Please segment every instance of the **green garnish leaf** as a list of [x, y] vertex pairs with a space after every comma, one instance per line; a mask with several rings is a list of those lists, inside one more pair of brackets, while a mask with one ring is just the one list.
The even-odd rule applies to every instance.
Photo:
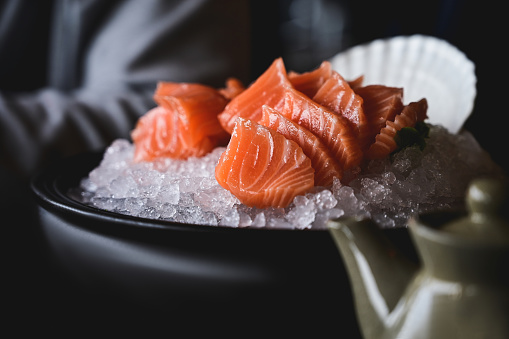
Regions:
[[398, 131], [394, 139], [399, 147], [396, 152], [404, 148], [416, 145], [422, 150], [426, 147], [426, 143], [425, 139], [429, 137], [429, 127], [426, 123], [422, 122], [417, 122], [415, 127], [405, 127]]

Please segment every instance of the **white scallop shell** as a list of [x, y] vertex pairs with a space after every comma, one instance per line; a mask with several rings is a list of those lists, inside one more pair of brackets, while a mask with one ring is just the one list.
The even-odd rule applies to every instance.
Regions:
[[446, 41], [434, 37], [419, 35], [412, 35], [376, 40], [366, 44], [353, 47], [330, 58], [331, 66], [347, 80], [352, 80], [364, 74], [364, 85], [379, 84], [404, 88], [404, 102], [407, 103], [426, 98], [429, 106], [428, 111], [428, 122], [444, 126], [452, 133], [457, 133], [473, 110], [476, 93], [476, 79], [474, 63], [467, 58], [464, 53]]

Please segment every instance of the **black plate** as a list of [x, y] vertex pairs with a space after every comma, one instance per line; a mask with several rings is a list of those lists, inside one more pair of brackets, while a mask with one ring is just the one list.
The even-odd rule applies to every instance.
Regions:
[[[297, 333], [304, 329], [311, 329], [317, 333], [337, 334], [338, 326], [355, 339], [358, 334], [349, 283], [340, 255], [327, 231], [219, 227], [183, 224], [133, 217], [101, 210], [82, 204], [68, 194], [102, 160], [102, 153], [86, 153], [66, 159], [47, 168], [33, 179], [32, 188], [40, 208], [40, 219], [49, 247], [65, 271], [101, 300], [121, 300], [123, 305], [135, 305], [153, 310], [164, 309], [165, 315], [172, 311], [182, 314], [186, 310], [195, 315], [199, 313], [218, 316], [222, 319], [235, 318], [248, 319], [259, 316], [281, 323], [285, 319], [291, 323]], [[413, 255], [412, 248], [406, 228], [383, 231], [403, 250]], [[217, 312], [218, 306], [227, 313]]]

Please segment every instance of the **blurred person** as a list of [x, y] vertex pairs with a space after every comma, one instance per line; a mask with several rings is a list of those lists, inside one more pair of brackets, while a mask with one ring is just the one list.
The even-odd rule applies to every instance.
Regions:
[[157, 81], [198, 82], [218, 87], [223, 86], [227, 76], [235, 76], [245, 81], [248, 73], [248, 5], [246, 1], [210, 0], [167, 1], [161, 0], [119, 0], [111, 1], [89, 0], [0, 0], [0, 165], [25, 177], [32, 174], [48, 161], [59, 157], [84, 151], [104, 148], [115, 138], [127, 138], [137, 119], [155, 105], [152, 97]]
[[221, 87], [228, 76], [235, 76], [245, 81], [249, 71], [248, 2], [235, 0], [108, 0], [0, 0], [0, 191], [0, 210], [5, 226], [22, 223], [30, 214], [26, 212], [31, 202], [28, 184], [30, 177], [44, 166], [62, 157], [86, 151], [101, 150], [117, 138], [128, 138], [138, 118], [155, 106], [152, 96], [158, 81], [195, 82]]
[[245, 82], [249, 74], [249, 3], [241, 0], [0, 0], [0, 224], [4, 232], [1, 237], [3, 248], [10, 255], [5, 259], [10, 295], [14, 298], [13, 307], [7, 302], [10, 313], [14, 318], [24, 319], [37, 318], [48, 302], [57, 302], [51, 292], [63, 287], [65, 282], [60, 283], [47, 259], [43, 235], [38, 227], [36, 210], [28, 185], [30, 177], [46, 165], [62, 157], [87, 151], [101, 150], [117, 138], [128, 138], [138, 118], [155, 106], [152, 96], [158, 81], [197, 82], [216, 87], [223, 87], [227, 77], [234, 76]]

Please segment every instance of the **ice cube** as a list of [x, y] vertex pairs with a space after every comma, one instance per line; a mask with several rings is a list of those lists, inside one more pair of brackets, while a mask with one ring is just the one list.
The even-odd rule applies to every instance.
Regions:
[[292, 224], [296, 228], [302, 229], [309, 228], [315, 219], [317, 208], [316, 204], [310, 199], [304, 196], [296, 196], [293, 201], [294, 206], [287, 214], [286, 218], [288, 222]]
[[340, 217], [344, 215], [344, 211], [341, 209], [336, 208], [332, 208], [330, 209], [324, 210], [316, 214], [314, 223], [313, 224], [313, 228], [320, 229], [326, 229], [327, 225], [326, 226], [327, 221], [336, 218]]
[[391, 185], [397, 180], [396, 176], [393, 172], [389, 171], [387, 172], [383, 172], [381, 176], [382, 178], [383, 183], [387, 185]]
[[107, 197], [98, 197], [96, 196], [91, 199], [92, 204], [96, 207], [100, 209], [111, 211], [114, 211], [116, 206], [115, 199], [114, 199]]
[[195, 206], [194, 198], [194, 194], [192, 193], [184, 192], [180, 191], [180, 198], [178, 204], [180, 206], [186, 207], [190, 207]]
[[109, 188], [110, 187], [104, 186], [100, 186], [95, 192], [95, 197], [98, 198], [111, 198], [111, 194]]
[[384, 199], [385, 200], [391, 190], [380, 184], [376, 180], [369, 178], [362, 178], [361, 183], [362, 187], [360, 192], [363, 196], [367, 198], [370, 203], [374, 204], [378, 204], [382, 203]]
[[251, 226], [252, 222], [252, 220], [248, 213], [247, 213], [240, 211], [239, 212], [239, 226], [242, 227], [246, 227]]
[[167, 203], [165, 203], [161, 205], [160, 214], [160, 218], [164, 220], [173, 220], [177, 210], [176, 206], [173, 204]]
[[329, 190], [325, 189], [313, 195], [312, 196], [311, 198], [315, 204], [319, 212], [320, 211], [330, 209], [332, 209], [337, 204], [337, 200], [334, 196], [332, 192]]
[[240, 217], [238, 212], [236, 208], [231, 208], [224, 214], [222, 216], [219, 221], [219, 225], [223, 226], [238, 227], [240, 219]]
[[421, 191], [420, 187], [410, 180], [402, 180], [404, 181], [399, 181], [394, 184], [393, 188], [397, 195], [400, 199], [399, 202], [402, 207], [409, 207], [414, 206], [419, 204], [420, 198], [420, 191]]
[[160, 216], [161, 215], [158, 209], [154, 207], [149, 206], [145, 206], [138, 214], [139, 217], [151, 219], [158, 219]]
[[172, 204], [176, 204], [179, 202], [180, 196], [179, 184], [177, 183], [172, 183], [161, 186], [157, 194], [156, 198], [162, 202], [163, 203]]
[[180, 180], [179, 184], [179, 188], [180, 192], [185, 193], [192, 193], [197, 192], [200, 188], [204, 179], [204, 178], [200, 176], [198, 177], [185, 177]]
[[292, 223], [282, 218], [273, 217], [268, 219], [267, 226], [269, 227], [281, 229], [295, 229], [295, 225]]
[[220, 215], [228, 212], [234, 205], [239, 203], [238, 199], [229, 192], [221, 187], [217, 186], [205, 190], [199, 191], [193, 195], [194, 197], [194, 202], [204, 210], [213, 212]]
[[363, 200], [361, 196], [357, 194], [352, 187], [348, 186], [343, 186], [333, 194], [338, 202], [336, 207], [342, 209], [346, 215], [350, 216], [355, 215], [369, 216], [366, 207], [367, 203]]
[[132, 161], [133, 156], [134, 152], [134, 148], [132, 144], [128, 141], [124, 139], [118, 139], [113, 141], [111, 145], [107, 148], [102, 159], [101, 166], [108, 167], [119, 170], [124, 168], [128, 166]]
[[185, 216], [185, 221], [186, 223], [202, 225], [217, 226], [218, 222], [216, 216], [211, 212], [204, 211], [197, 207], [196, 208], [190, 209], [188, 212], [189, 214]]
[[136, 216], [139, 215], [144, 208], [145, 200], [140, 198], [126, 198], [124, 203], [126, 211], [127, 211], [132, 215]]
[[104, 167], [99, 166], [91, 171], [89, 174], [89, 178], [91, 182], [91, 184], [95, 185], [97, 187], [104, 187], [109, 185], [111, 181], [112, 181], [117, 178], [119, 174], [117, 170], [115, 169]]
[[98, 186], [88, 177], [84, 178], [80, 181], [80, 187], [85, 191], [91, 192], [95, 192], [97, 190]]
[[137, 191], [132, 190], [137, 186], [132, 177], [128, 176], [119, 176], [111, 181], [109, 185], [109, 189], [111, 193], [112, 197], [119, 198], [124, 198], [128, 197], [133, 196], [132, 194]]
[[265, 214], [262, 212], [260, 212], [256, 214], [251, 224], [252, 227], [265, 227], [266, 225], [266, 221]]

